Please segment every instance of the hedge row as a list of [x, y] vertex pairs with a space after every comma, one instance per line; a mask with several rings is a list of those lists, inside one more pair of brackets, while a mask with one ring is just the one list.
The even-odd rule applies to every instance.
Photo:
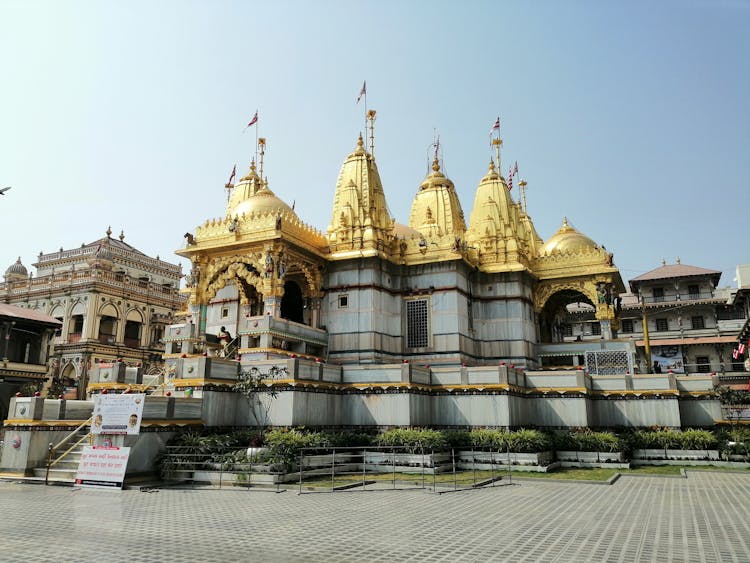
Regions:
[[721, 449], [729, 453], [750, 454], [750, 428], [715, 432], [693, 429], [681, 430], [635, 430], [618, 433], [593, 431], [586, 429], [564, 432], [545, 432], [533, 429], [510, 431], [495, 429], [476, 429], [469, 431], [447, 431], [419, 428], [396, 428], [377, 434], [346, 432], [316, 432], [294, 427], [294, 429], [274, 429], [263, 434], [256, 431], [242, 431], [220, 435], [201, 435], [189, 432], [178, 436], [172, 443], [182, 446], [186, 453], [206, 453], [221, 459], [229, 450], [263, 445], [268, 449], [263, 455], [263, 461], [284, 465], [292, 465], [304, 448], [360, 447], [371, 446], [402, 448], [411, 453], [447, 450], [451, 448], [473, 448], [497, 451], [510, 451], [522, 453], [535, 453], [549, 450], [568, 451], [631, 452], [635, 449], [671, 449], [694, 450]]

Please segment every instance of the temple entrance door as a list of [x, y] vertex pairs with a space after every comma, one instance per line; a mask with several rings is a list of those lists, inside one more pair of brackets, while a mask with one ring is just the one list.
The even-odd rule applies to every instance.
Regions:
[[582, 293], [574, 290], [566, 289], [556, 293], [549, 298], [542, 309], [539, 320], [540, 336], [540, 343], [559, 343], [576, 340], [589, 339], [593, 336], [597, 336], [596, 331], [599, 323], [595, 319], [596, 308], [589, 298]]
[[299, 285], [293, 281], [286, 281], [284, 285], [284, 294], [281, 303], [281, 317], [288, 320], [302, 324], [304, 322], [303, 315], [303, 311], [304, 299]]

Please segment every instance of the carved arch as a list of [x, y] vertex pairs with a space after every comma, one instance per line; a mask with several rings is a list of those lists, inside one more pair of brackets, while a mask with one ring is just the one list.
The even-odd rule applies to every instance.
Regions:
[[574, 291], [582, 294], [588, 298], [595, 307], [597, 300], [596, 287], [594, 283], [580, 280], [582, 281], [552, 282], [545, 282], [536, 287], [534, 298], [534, 308], [537, 313], [541, 312], [549, 299], [554, 295], [559, 292], [567, 290]]
[[262, 285], [261, 279], [259, 275], [247, 269], [246, 265], [242, 263], [233, 263], [228, 266], [208, 283], [203, 293], [206, 303], [215, 297], [216, 293], [231, 281], [237, 281], [241, 305], [248, 304], [249, 301], [241, 282], [245, 282], [249, 285], [255, 287], [257, 291]]

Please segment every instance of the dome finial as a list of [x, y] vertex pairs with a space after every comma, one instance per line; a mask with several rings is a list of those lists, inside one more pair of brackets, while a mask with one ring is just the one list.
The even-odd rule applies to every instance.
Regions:
[[108, 226], [107, 231], [106, 229], [105, 233], [108, 239], [109, 238], [110, 238], [112, 233], [111, 226]]
[[120, 241], [124, 241], [125, 235], [124, 236], [124, 231], [125, 230], [121, 229], [121, 234], [120, 232], [119, 239]]
[[664, 258], [662, 258], [662, 262], [661, 260], [662, 266], [666, 266], [666, 259]]
[[563, 221], [562, 227], [568, 227], [570, 226], [568, 220], [567, 216], [564, 216]]
[[679, 265], [681, 264], [681, 260], [679, 256], [676, 259], [676, 264]]

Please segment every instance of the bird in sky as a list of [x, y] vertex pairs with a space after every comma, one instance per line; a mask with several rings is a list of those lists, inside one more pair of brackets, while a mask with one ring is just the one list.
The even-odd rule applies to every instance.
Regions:
[[6, 192], [12, 188], [9, 186], [1, 189], [0, 190], [0, 195], [5, 195], [5, 191]]

